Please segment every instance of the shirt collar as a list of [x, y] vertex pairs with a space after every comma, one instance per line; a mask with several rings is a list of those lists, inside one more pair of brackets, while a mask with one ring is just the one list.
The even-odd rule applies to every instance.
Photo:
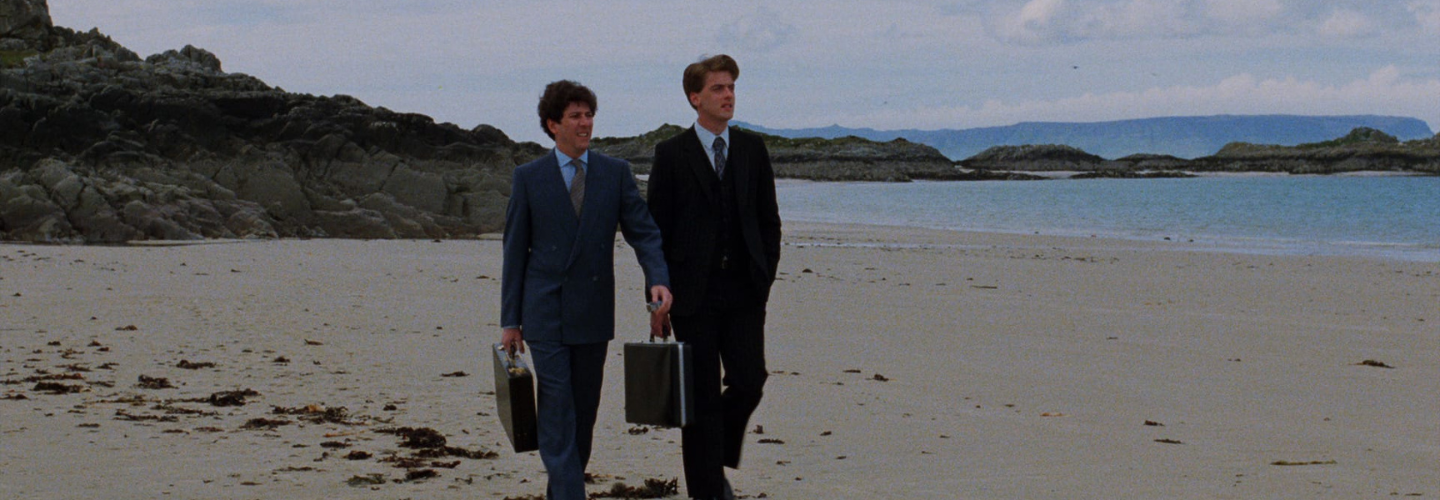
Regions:
[[[553, 150], [559, 164], [562, 168], [568, 166], [570, 162], [573, 158], [560, 151], [558, 148], [554, 148]], [[588, 165], [588, 149], [582, 153], [579, 158], [581, 165]]]
[[[712, 148], [716, 135], [697, 123], [693, 124], [693, 128], [696, 132], [702, 146], [705, 151], [709, 152]], [[729, 130], [728, 126], [717, 136], [724, 139], [725, 143], [725, 151], [728, 157], [728, 150], [731, 144]]]

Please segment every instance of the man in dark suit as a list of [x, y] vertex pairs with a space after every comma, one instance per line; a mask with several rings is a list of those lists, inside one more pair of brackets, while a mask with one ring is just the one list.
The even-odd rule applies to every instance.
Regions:
[[504, 231], [502, 283], [502, 344], [511, 355], [530, 346], [536, 379], [539, 452], [548, 474], [547, 498], [551, 500], [585, 500], [583, 475], [590, 455], [608, 342], [614, 338], [614, 251], [617, 226], [633, 249], [646, 277], [650, 300], [662, 302], [655, 315], [667, 314], [672, 302], [659, 233], [640, 194], [629, 164], [588, 150], [596, 104], [595, 95], [586, 87], [564, 80], [548, 84], [538, 106], [542, 129], [556, 142], [553, 152], [515, 169]]
[[676, 302], [670, 316], [677, 339], [693, 346], [696, 421], [682, 430], [684, 468], [688, 494], [694, 498], [734, 498], [722, 467], [738, 468], [747, 421], [759, 403], [767, 376], [764, 357], [764, 327], [767, 303], [780, 255], [781, 225], [768, 149], [758, 135], [727, 126], [734, 113], [734, 83], [739, 73], [735, 60], [722, 54], [691, 64], [684, 72], [683, 88], [698, 117], [693, 127], [657, 145], [648, 188], [649, 206], [661, 233]]

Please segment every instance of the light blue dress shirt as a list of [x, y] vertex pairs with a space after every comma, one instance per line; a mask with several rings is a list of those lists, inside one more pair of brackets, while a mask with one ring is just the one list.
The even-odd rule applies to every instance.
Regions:
[[[707, 157], [712, 165], [712, 169], [718, 168], [714, 163], [714, 155], [713, 144], [717, 135], [700, 125], [696, 122], [693, 126], [701, 143], [703, 150], [707, 152]], [[729, 132], [728, 125], [719, 136], [725, 140], [723, 150], [727, 161], [730, 156], [728, 151], [731, 144]]]
[[[565, 187], [568, 192], [576, 172], [576, 168], [570, 164], [572, 159], [557, 148], [553, 150], [559, 164]], [[581, 164], [588, 166], [588, 149], [578, 157]]]

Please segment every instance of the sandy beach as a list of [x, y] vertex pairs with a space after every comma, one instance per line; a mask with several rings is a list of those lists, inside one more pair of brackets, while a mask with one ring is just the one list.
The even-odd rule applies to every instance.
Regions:
[[[1194, 244], [951, 232], [844, 225], [789, 224], [768, 323], [769, 384], [749, 437], [743, 467], [729, 476], [741, 498], [1097, 498], [1440, 498], [1440, 264], [1351, 257], [1254, 255], [1205, 251]], [[105, 498], [540, 498], [546, 478], [537, 455], [511, 453], [495, 414], [489, 345], [498, 340], [500, 240], [448, 241], [278, 240], [135, 247], [0, 245], [0, 498]], [[645, 339], [640, 272], [627, 249], [617, 253], [620, 304], [592, 462], [593, 494], [654, 479], [681, 479], [679, 431], [624, 423], [620, 343]], [[435, 430], [448, 446], [417, 459], [403, 428]]]

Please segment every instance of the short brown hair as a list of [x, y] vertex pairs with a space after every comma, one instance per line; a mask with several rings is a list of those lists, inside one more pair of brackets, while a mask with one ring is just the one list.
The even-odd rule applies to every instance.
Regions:
[[568, 80], [558, 80], [547, 85], [540, 99], [537, 109], [542, 130], [553, 140], [554, 134], [549, 130], [547, 121], [561, 121], [567, 107], [572, 103], [582, 103], [588, 105], [593, 113], [598, 111], [596, 95], [588, 88], [576, 82]]
[[738, 65], [734, 59], [727, 55], [722, 54], [713, 56], [705, 57], [698, 61], [687, 66], [684, 71], [682, 84], [688, 100], [690, 94], [702, 92], [708, 74], [714, 72], [721, 71], [729, 73], [733, 79], [738, 79], [739, 75]]

